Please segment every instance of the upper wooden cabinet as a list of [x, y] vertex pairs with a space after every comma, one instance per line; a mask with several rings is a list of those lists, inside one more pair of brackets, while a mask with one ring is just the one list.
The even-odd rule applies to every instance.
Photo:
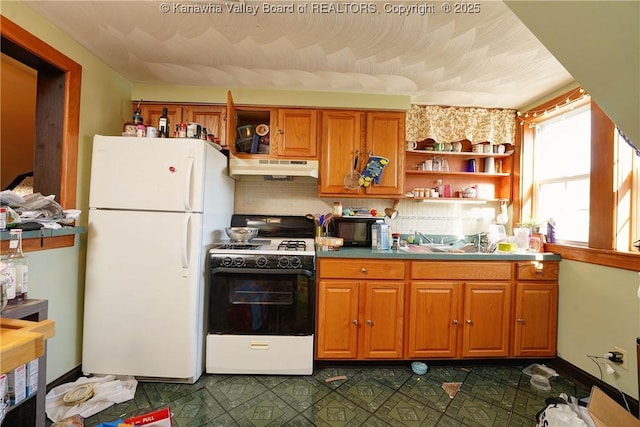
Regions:
[[369, 155], [387, 157], [389, 161], [382, 174], [380, 182], [372, 185], [365, 190], [368, 195], [394, 196], [403, 195], [404, 165], [405, 158], [403, 154], [405, 145], [405, 113], [399, 112], [366, 112], [365, 154]]
[[[141, 103], [140, 106], [141, 114], [143, 119], [143, 123], [148, 126], [152, 126], [158, 128], [159, 123], [159, 119], [162, 114], [163, 108], [167, 108], [167, 112], [169, 121], [170, 132], [169, 133], [170, 137], [173, 137], [173, 130], [175, 129], [175, 125], [182, 122], [182, 106], [173, 104], [155, 103]], [[138, 102], [133, 102], [133, 112], [137, 108]]]
[[[227, 107], [227, 125], [226, 136], [231, 153], [239, 157], [256, 156], [290, 158], [317, 159], [318, 111], [313, 109], [279, 108], [255, 106], [235, 106], [232, 95], [228, 91]], [[237, 137], [237, 128], [246, 125], [251, 125], [255, 128], [261, 124], [269, 124], [268, 144], [263, 144], [258, 153], [253, 153], [238, 152], [235, 145]]]
[[275, 151], [275, 155], [283, 157], [306, 157], [317, 158], [317, 136], [319, 131], [318, 126], [318, 111], [307, 109], [278, 109], [277, 114], [276, 133], [275, 144], [272, 144], [272, 152]]
[[[361, 137], [362, 133], [361, 122], [363, 113], [359, 112], [334, 110], [336, 111], [323, 111], [321, 121], [321, 156], [319, 176], [319, 195], [342, 195], [349, 194], [358, 195], [361, 190], [346, 190], [344, 182], [345, 176], [354, 169], [354, 162], [361, 149], [362, 142]], [[362, 162], [358, 161], [356, 168], [361, 171]]]
[[220, 138], [221, 145], [228, 145], [226, 140], [223, 136], [225, 133], [225, 125], [226, 109], [224, 106], [206, 105], [195, 105], [193, 106], [184, 106], [182, 110], [182, 120], [186, 122], [192, 122], [197, 123], [206, 128], [208, 134], [212, 134], [216, 137]]
[[[319, 195], [328, 197], [341, 196], [358, 196], [369, 195], [379, 197], [397, 197], [403, 194], [404, 166], [405, 113], [401, 112], [361, 111], [322, 111], [321, 126], [321, 167], [319, 181]], [[345, 188], [344, 180], [346, 175], [354, 169], [356, 154], [358, 155], [356, 170], [362, 172], [370, 156], [379, 156], [389, 158], [389, 163], [385, 166], [379, 183], [375, 183], [368, 187], [361, 187], [355, 190]]]
[[[176, 125], [183, 122], [187, 123], [192, 122], [197, 123], [207, 129], [207, 133], [219, 138], [222, 146], [226, 145], [226, 140], [224, 136], [225, 130], [225, 107], [217, 105], [187, 105], [160, 103], [147, 103], [143, 102], [140, 106], [141, 112], [144, 122], [148, 126], [158, 127], [159, 119], [162, 114], [163, 108], [167, 108], [167, 112], [169, 120], [169, 135], [173, 138]], [[134, 101], [133, 110], [135, 111], [138, 103]]]

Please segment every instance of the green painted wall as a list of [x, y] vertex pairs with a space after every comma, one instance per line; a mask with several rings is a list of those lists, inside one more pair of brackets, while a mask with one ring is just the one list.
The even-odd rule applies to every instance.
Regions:
[[640, 303], [638, 297], [638, 290], [640, 283], [640, 275], [636, 272], [573, 261], [564, 260], [560, 262], [559, 297], [558, 356], [563, 359], [598, 378], [600, 374], [598, 367], [587, 355], [602, 356], [616, 346], [628, 350], [628, 371], [611, 364], [617, 372], [612, 376], [606, 375], [602, 363], [603, 381], [619, 388], [628, 395], [638, 398], [636, 339], [640, 334]]
[[154, 85], [134, 84], [132, 92], [132, 100], [141, 100], [172, 102], [193, 102], [227, 104], [227, 93], [230, 89], [235, 104], [282, 106], [305, 106], [323, 108], [383, 109], [388, 110], [407, 110], [410, 106], [410, 96], [400, 95], [356, 94], [342, 92], [316, 91], [305, 92], [281, 90], [270, 90], [247, 88], [231, 88], [180, 86]]
[[[87, 225], [89, 179], [93, 134], [119, 134], [126, 118], [130, 116], [131, 84], [78, 44], [19, 1], [2, 1], [1, 11], [4, 16], [83, 66], [82, 77], [80, 116], [77, 198], [76, 207], [83, 212], [78, 225]], [[49, 299], [49, 317], [56, 321], [56, 335], [48, 341], [47, 382], [54, 380], [81, 364], [81, 357], [84, 275], [86, 236], [79, 236], [75, 247], [28, 253], [30, 264], [30, 278], [29, 297]]]

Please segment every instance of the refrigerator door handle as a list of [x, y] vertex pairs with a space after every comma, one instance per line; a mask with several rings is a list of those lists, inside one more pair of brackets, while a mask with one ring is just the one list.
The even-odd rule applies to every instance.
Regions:
[[189, 161], [187, 173], [185, 175], [184, 207], [186, 211], [191, 211], [192, 189], [193, 175], [194, 161], [193, 157], [189, 157]]
[[185, 217], [184, 226], [184, 235], [182, 241], [181, 259], [183, 271], [183, 277], [188, 277], [189, 271], [189, 251], [191, 231], [191, 214], [187, 213]]

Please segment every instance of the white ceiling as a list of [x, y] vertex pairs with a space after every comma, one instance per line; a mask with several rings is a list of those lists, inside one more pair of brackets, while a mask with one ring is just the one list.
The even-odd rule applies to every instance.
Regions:
[[[480, 2], [480, 13], [459, 14], [442, 12], [440, 2], [373, 2], [378, 13], [313, 13], [309, 1], [306, 13], [266, 13], [261, 9], [255, 14], [228, 11], [227, 7], [243, 7], [242, 2], [212, 0], [207, 2], [147, 1], [27, 1], [28, 5], [133, 83], [252, 88], [410, 95], [412, 103], [425, 104], [511, 108], [519, 108], [573, 82], [573, 78], [501, 0]], [[432, 5], [435, 13], [403, 15], [385, 12], [384, 5]], [[221, 7], [221, 13], [182, 12], [179, 8], [187, 6]], [[261, 8], [264, 3], [286, 5], [292, 2], [246, 1], [243, 5]], [[339, 6], [371, 3], [324, 2]], [[169, 13], [161, 12], [162, 4], [168, 5]], [[295, 9], [303, 2], [293, 2]]]

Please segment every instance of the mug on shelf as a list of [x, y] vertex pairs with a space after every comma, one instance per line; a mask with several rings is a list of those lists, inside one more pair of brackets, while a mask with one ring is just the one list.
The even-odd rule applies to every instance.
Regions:
[[466, 172], [477, 172], [477, 166], [476, 159], [468, 159], [467, 162]]
[[461, 152], [462, 150], [462, 143], [459, 141], [457, 141], [452, 143], [452, 147], [454, 152]]
[[409, 150], [414, 150], [416, 149], [418, 145], [417, 142], [412, 142], [408, 141], [407, 143], [406, 141], [406, 149]]

